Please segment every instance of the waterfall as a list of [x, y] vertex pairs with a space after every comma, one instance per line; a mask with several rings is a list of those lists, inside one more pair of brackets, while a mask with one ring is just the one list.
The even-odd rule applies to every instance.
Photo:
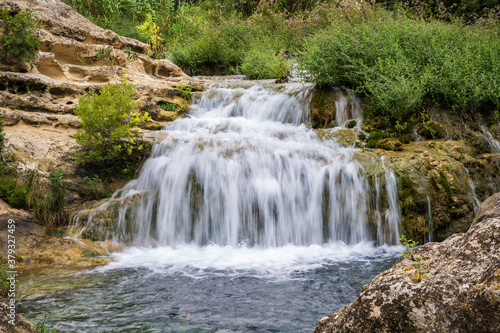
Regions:
[[386, 191], [388, 198], [388, 207], [385, 211], [385, 219], [379, 223], [377, 233], [377, 239], [379, 244], [390, 243], [395, 244], [399, 238], [399, 226], [401, 221], [398, 202], [397, 191], [397, 182], [393, 171], [387, 168], [384, 162], [384, 158], [382, 156], [382, 164], [385, 172], [386, 182]]
[[[339, 241], [349, 244], [355, 244], [372, 238], [367, 217], [370, 211], [370, 189], [367, 179], [361, 175], [359, 163], [353, 158], [354, 148], [343, 148], [333, 140], [322, 141], [306, 124], [309, 120], [308, 98], [311, 85], [296, 85], [282, 86], [278, 91], [260, 86], [246, 88], [216, 87], [194, 98], [189, 117], [178, 119], [165, 129], [169, 136], [153, 147], [152, 154], [141, 170], [139, 177], [114, 194], [111, 200], [99, 209], [104, 210], [114, 207], [118, 209], [117, 218], [111, 238], [117, 241], [130, 241], [137, 245], [159, 245], [194, 244], [200, 246], [211, 244], [236, 246], [242, 244], [270, 247], [283, 246], [290, 244], [304, 246]], [[396, 180], [392, 171], [386, 171], [386, 178], [389, 208], [385, 215], [385, 225], [381, 242], [397, 243], [399, 221]], [[93, 223], [90, 217], [87, 228]]]
[[472, 196], [474, 201], [474, 212], [476, 215], [478, 211], [480, 206], [481, 206], [481, 202], [478, 198], [475, 191], [475, 187], [473, 181], [467, 168], [462, 164], [462, 166], [464, 169], [466, 173], [469, 184], [471, 191]]
[[359, 99], [354, 93], [340, 89], [335, 89], [336, 101], [335, 100], [336, 112], [336, 123], [338, 127], [344, 128], [347, 122], [351, 120], [355, 120], [359, 128], [361, 126], [362, 116], [362, 112], [361, 103]]
[[428, 208], [428, 223], [429, 237], [428, 241], [431, 242], [433, 241], [433, 231], [434, 227], [433, 226], [432, 215], [430, 198], [431, 197], [427, 196]]

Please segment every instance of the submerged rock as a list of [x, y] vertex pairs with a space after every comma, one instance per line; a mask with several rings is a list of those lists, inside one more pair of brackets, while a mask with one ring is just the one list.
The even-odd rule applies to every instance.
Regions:
[[[498, 209], [500, 200], [500, 192], [485, 201], [473, 226], [464, 234], [453, 235], [441, 243], [429, 243], [413, 252], [413, 256], [407, 256], [398, 260], [391, 268], [380, 274], [363, 287], [355, 301], [328, 317], [321, 319], [316, 328], [315, 333], [339, 332], [500, 332], [500, 318], [497, 313], [500, 306], [500, 213]], [[417, 276], [417, 269], [421, 272], [428, 271], [421, 280]]]

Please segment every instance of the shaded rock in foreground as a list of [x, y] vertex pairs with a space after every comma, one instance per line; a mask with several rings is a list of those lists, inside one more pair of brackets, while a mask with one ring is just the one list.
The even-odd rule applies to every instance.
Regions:
[[441, 243], [429, 243], [414, 252], [414, 258], [422, 257], [425, 261], [421, 268], [429, 271], [428, 276], [418, 283], [416, 279], [416, 267], [410, 257], [401, 258], [389, 269], [375, 277], [371, 282], [364, 286], [355, 301], [328, 317], [322, 319], [317, 326], [315, 333], [332, 332], [500, 332], [500, 317], [497, 312], [500, 307], [500, 216], [497, 205], [500, 200], [500, 192], [485, 201], [479, 213], [478, 223], [472, 226], [467, 233], [453, 235]]
[[13, 315], [15, 317], [14, 321], [14, 325], [8, 322], [13, 320], [9, 317], [10, 311], [7, 304], [3, 302], [9, 302], [0, 297], [0, 333], [8, 333], [12, 332], [17, 333], [35, 333], [37, 332], [34, 325], [28, 321], [25, 317], [17, 313]]

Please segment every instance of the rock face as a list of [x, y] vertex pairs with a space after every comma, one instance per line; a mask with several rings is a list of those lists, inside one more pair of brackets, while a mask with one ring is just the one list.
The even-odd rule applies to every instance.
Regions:
[[[21, 0], [0, 2], [0, 11], [6, 9], [12, 16], [29, 8], [44, 27], [37, 31], [41, 42], [40, 50], [31, 64], [10, 64], [0, 63], [0, 118], [4, 120], [5, 151], [15, 156], [18, 169], [36, 169], [47, 175], [54, 169], [62, 169], [67, 177], [73, 180], [81, 179], [73, 154], [78, 148], [73, 136], [81, 123], [72, 111], [81, 96], [91, 91], [98, 91], [103, 84], [118, 82], [124, 77], [136, 87], [136, 95], [141, 103], [140, 110], [149, 113], [154, 121], [146, 125], [145, 129], [161, 129], [169, 121], [177, 118], [177, 112], [170, 112], [167, 116], [160, 106], [167, 104], [176, 106], [182, 112], [190, 102], [181, 97], [178, 86], [191, 86], [193, 91], [202, 89], [200, 84], [188, 76], [170, 61], [153, 59], [148, 56], [149, 45], [133, 39], [120, 36], [113, 32], [96, 26], [60, 0]], [[156, 136], [145, 130], [146, 141], [153, 141]], [[4, 33], [3, 25], [0, 19], [0, 34]], [[69, 190], [79, 186], [68, 184]]]
[[[429, 243], [413, 252], [413, 260], [410, 255], [400, 259], [388, 270], [380, 274], [363, 287], [355, 301], [328, 317], [323, 318], [317, 325], [315, 333], [339, 332], [500, 332], [500, 317], [497, 312], [500, 307], [500, 192], [485, 201], [476, 219], [476, 223], [464, 234], [453, 235], [441, 243]], [[418, 268], [429, 271], [420, 282], [416, 275]], [[423, 258], [419, 266], [414, 264], [419, 257]]]

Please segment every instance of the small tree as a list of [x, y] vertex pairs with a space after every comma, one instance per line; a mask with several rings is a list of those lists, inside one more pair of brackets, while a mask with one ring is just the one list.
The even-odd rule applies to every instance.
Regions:
[[110, 84], [102, 86], [99, 92], [93, 92], [80, 98], [79, 104], [74, 111], [81, 121], [82, 129], [77, 131], [75, 138], [77, 143], [83, 146], [84, 150], [75, 152], [78, 164], [96, 164], [104, 168], [103, 173], [115, 172], [118, 168], [123, 174], [129, 174], [128, 159], [134, 152], [143, 149], [143, 145], [137, 142], [139, 131], [132, 128], [142, 121], [150, 120], [149, 115], [136, 112], [139, 102], [134, 99], [135, 88], [123, 78], [120, 84]]
[[38, 51], [41, 43], [40, 39], [37, 35], [36, 30], [43, 26], [32, 16], [32, 11], [28, 9], [24, 12], [21, 12], [14, 16], [11, 16], [5, 8], [0, 14], [0, 18], [3, 22], [5, 30], [4, 34], [0, 36], [0, 44], [2, 49], [1, 58], [8, 63], [17, 63], [25, 61], [31, 62]]

